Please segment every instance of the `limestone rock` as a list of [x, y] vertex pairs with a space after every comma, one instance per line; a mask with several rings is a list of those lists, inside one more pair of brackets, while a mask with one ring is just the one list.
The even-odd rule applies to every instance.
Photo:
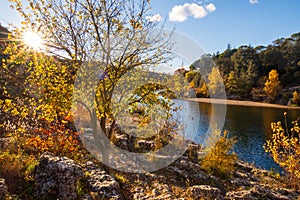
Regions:
[[87, 187], [93, 199], [109, 199], [118, 200], [123, 199], [118, 191], [119, 189], [119, 185], [117, 181], [110, 175], [107, 172], [100, 168], [96, 166], [91, 162], [87, 162], [85, 166], [83, 166], [84, 170], [87, 175], [86, 179], [87, 185]]
[[36, 169], [35, 178], [36, 186], [35, 188], [36, 192], [36, 196], [43, 199], [50, 199], [71, 200], [77, 198], [76, 189], [76, 185], [78, 180], [83, 176], [83, 172], [80, 166], [78, 165], [72, 160], [65, 157], [61, 157], [55, 156], [49, 153], [45, 153], [40, 157], [40, 161]]
[[225, 199], [231, 199], [250, 200], [256, 200], [260, 199], [273, 200], [273, 199], [280, 200], [284, 200], [295, 199], [297, 198], [297, 194], [292, 191], [289, 191], [284, 189], [276, 191], [273, 190], [259, 185], [255, 185], [255, 186], [248, 190], [232, 191], [226, 193], [226, 195]]
[[221, 193], [221, 190], [218, 188], [212, 187], [208, 185], [194, 185], [196, 186], [189, 187], [186, 192], [189, 197], [193, 199], [214, 199], [219, 200], [224, 199], [224, 198]]

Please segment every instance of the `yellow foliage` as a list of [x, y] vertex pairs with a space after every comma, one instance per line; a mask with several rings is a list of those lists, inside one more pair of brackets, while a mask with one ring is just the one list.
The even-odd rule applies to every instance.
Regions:
[[207, 84], [204, 82], [201, 86], [200, 88], [196, 88], [196, 91], [195, 92], [197, 96], [204, 95], [202, 96], [208, 97], [209, 95], [208, 91]]
[[[280, 122], [274, 123], [276, 122], [271, 123], [271, 127], [273, 134], [272, 139], [267, 141], [265, 147], [264, 145], [265, 151], [270, 153], [276, 163], [277, 163], [287, 171], [292, 177], [300, 182], [300, 140], [299, 142], [300, 134], [299, 120], [292, 122], [293, 126], [289, 131], [286, 124], [285, 129]], [[286, 112], [285, 115], [286, 117]]]
[[232, 148], [236, 141], [235, 138], [229, 138], [227, 133], [225, 130], [222, 135], [220, 131], [215, 131], [212, 135], [209, 142], [215, 145], [210, 149], [209, 150], [208, 154], [204, 157], [202, 161], [201, 168], [209, 172], [217, 175], [223, 177], [228, 177], [230, 174], [234, 169], [234, 165], [237, 160], [237, 157], [235, 153], [232, 153]]
[[292, 103], [297, 104], [295, 105], [300, 105], [300, 96], [297, 91], [294, 91], [293, 94]]
[[208, 77], [209, 83], [208, 82], [207, 86], [211, 95], [214, 95], [222, 93], [224, 89], [223, 84], [223, 80], [217, 67], [213, 67], [211, 72]]
[[277, 95], [280, 93], [281, 89], [281, 87], [279, 79], [279, 75], [276, 70], [274, 70], [274, 69], [270, 71], [268, 79], [265, 84], [264, 90], [266, 93], [269, 101], [272, 102], [276, 99]]

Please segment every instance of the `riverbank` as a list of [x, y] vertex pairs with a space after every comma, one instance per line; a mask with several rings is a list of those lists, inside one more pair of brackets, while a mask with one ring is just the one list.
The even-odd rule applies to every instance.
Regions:
[[261, 102], [245, 101], [236, 100], [220, 99], [202, 98], [190, 98], [189, 101], [195, 101], [203, 103], [220, 104], [235, 105], [242, 106], [259, 107], [268, 107], [272, 108], [289, 109], [299, 109], [300, 111], [300, 107], [288, 106], [276, 104], [266, 103]]

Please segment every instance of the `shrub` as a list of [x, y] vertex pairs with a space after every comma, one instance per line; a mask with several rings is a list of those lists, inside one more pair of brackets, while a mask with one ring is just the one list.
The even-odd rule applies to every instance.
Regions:
[[292, 186], [300, 189], [300, 140], [299, 142], [300, 134], [299, 119], [292, 122], [292, 127], [289, 131], [286, 120], [286, 111], [285, 114], [285, 126], [284, 128], [281, 122], [274, 123], [276, 122], [271, 123], [272, 133], [273, 131], [272, 139], [267, 141], [264, 147], [265, 151], [270, 153], [274, 160], [278, 164], [285, 169], [289, 176], [292, 181], [288, 181], [293, 184]]
[[80, 151], [81, 149], [81, 145], [79, 141], [79, 133], [67, 127], [68, 121], [62, 120], [61, 121], [57, 120], [51, 122], [44, 120], [44, 124], [43, 127], [36, 129], [34, 135], [28, 138], [24, 148], [28, 151], [28, 150], [32, 153], [39, 155], [47, 151], [53, 153], [58, 156], [65, 156], [69, 157], [73, 159], [79, 159], [82, 155]]
[[219, 176], [225, 178], [229, 176], [230, 174], [234, 169], [234, 165], [237, 160], [237, 157], [235, 153], [232, 153], [232, 149], [234, 144], [235, 144], [236, 140], [235, 138], [230, 138], [229, 139], [228, 134], [225, 130], [222, 135], [220, 131], [214, 131], [211, 138], [209, 142], [213, 143], [213, 147], [209, 149], [209, 151], [205, 157], [203, 159], [201, 164], [201, 168], [208, 172]]
[[33, 175], [32, 173], [35, 167], [38, 162], [34, 156], [25, 154], [26, 153], [21, 152], [17, 153], [12, 153], [7, 151], [5, 152], [0, 152], [0, 177], [4, 178], [8, 186], [10, 194], [11, 193], [18, 194], [19, 197], [23, 199], [24, 198], [29, 195], [29, 196], [32, 195], [34, 186], [34, 182]]

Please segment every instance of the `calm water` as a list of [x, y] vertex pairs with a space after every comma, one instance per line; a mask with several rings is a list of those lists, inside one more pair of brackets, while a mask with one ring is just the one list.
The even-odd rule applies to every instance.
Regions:
[[[234, 150], [237, 154], [240, 159], [246, 161], [250, 163], [254, 163], [255, 166], [266, 169], [270, 169], [272, 168], [278, 171], [280, 170], [279, 166], [276, 164], [268, 154], [264, 152], [263, 146], [267, 139], [270, 139], [272, 135], [270, 128], [270, 123], [278, 121], [284, 121], [284, 117], [283, 113], [288, 111], [287, 117], [289, 121], [297, 119], [297, 117], [300, 117], [300, 110], [291, 110], [270, 108], [254, 107], [238, 106], [228, 105], [226, 111], [226, 117], [225, 121], [224, 128], [229, 131], [230, 136], [236, 136], [237, 142], [234, 147]], [[200, 124], [199, 135], [203, 134], [203, 131], [207, 131], [209, 123], [211, 118], [212, 112], [212, 108], [211, 104], [203, 103], [199, 103], [200, 119]], [[222, 109], [222, 106], [216, 104], [214, 107], [215, 110]], [[215, 117], [218, 118], [218, 111]], [[199, 142], [196, 138], [196, 142]]]

